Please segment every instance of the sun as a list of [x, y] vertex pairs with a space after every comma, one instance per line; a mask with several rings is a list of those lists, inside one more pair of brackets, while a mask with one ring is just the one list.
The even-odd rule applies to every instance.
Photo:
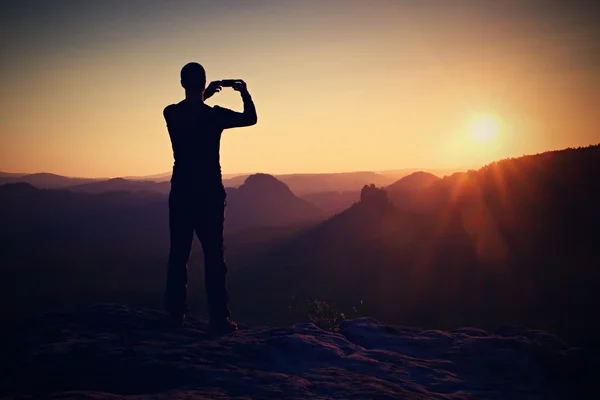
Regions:
[[486, 115], [482, 115], [474, 118], [471, 123], [470, 128], [470, 132], [473, 139], [479, 143], [484, 144], [489, 143], [495, 139], [498, 135], [500, 129], [500, 125], [497, 119], [492, 116]]

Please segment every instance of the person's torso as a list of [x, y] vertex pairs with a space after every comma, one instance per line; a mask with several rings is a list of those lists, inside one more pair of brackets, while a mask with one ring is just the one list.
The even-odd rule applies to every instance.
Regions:
[[193, 104], [185, 100], [173, 106], [167, 122], [172, 146], [174, 159], [172, 183], [188, 186], [206, 186], [221, 185], [220, 150], [220, 140], [223, 128], [219, 122], [216, 110], [206, 104]]

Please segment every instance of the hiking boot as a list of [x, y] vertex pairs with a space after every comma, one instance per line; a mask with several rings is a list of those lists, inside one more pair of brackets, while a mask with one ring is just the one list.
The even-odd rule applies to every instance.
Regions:
[[167, 313], [172, 324], [176, 326], [182, 326], [184, 321], [186, 317], [186, 313], [190, 310], [186, 307], [183, 308], [171, 310], [167, 310]]
[[186, 316], [185, 312], [171, 312], [173, 313], [169, 313], [169, 318], [172, 324], [176, 326], [182, 326]]
[[224, 318], [226, 319], [211, 320], [209, 324], [209, 332], [215, 334], [225, 334], [230, 333], [238, 329], [237, 323], [233, 321], [229, 318]]

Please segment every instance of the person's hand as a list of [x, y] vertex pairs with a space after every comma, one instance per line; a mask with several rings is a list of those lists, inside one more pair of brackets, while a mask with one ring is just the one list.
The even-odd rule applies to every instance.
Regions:
[[238, 80], [233, 84], [232, 88], [236, 91], [241, 92], [245, 92], [247, 91], [247, 87], [246, 83], [242, 80]]
[[212, 81], [206, 88], [204, 92], [204, 98], [205, 100], [211, 97], [216, 93], [221, 92], [222, 88], [220, 81]]

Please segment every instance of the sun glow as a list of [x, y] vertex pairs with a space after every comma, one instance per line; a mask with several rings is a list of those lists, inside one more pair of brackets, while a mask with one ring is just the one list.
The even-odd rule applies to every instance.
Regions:
[[494, 117], [489, 115], [481, 115], [474, 118], [471, 123], [470, 128], [471, 137], [477, 142], [483, 144], [489, 143], [493, 141], [497, 137], [500, 130], [500, 124], [498, 120]]

